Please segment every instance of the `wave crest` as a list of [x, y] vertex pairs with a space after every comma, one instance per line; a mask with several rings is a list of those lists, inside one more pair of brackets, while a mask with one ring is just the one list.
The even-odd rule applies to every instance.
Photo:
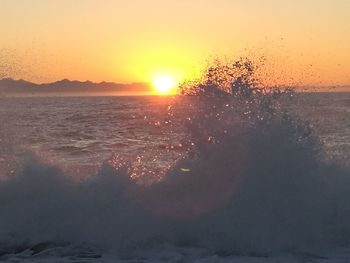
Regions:
[[350, 241], [350, 206], [347, 201], [350, 196], [350, 175], [348, 171], [324, 161], [322, 148], [316, 136], [308, 126], [285, 109], [283, 101], [293, 93], [289, 90], [268, 89], [258, 85], [254, 75], [254, 67], [249, 61], [241, 60], [230, 66], [210, 69], [204, 82], [192, 86], [191, 96], [179, 97], [180, 102], [189, 103], [188, 110], [183, 113], [182, 120], [188, 131], [188, 147], [185, 155], [169, 169], [159, 182], [148, 185], [136, 184], [130, 173], [134, 171], [130, 165], [116, 160], [106, 163], [95, 177], [76, 183], [59, 169], [44, 164], [32, 157], [28, 158], [23, 167], [16, 175], [0, 183], [0, 207], [2, 214], [0, 221], [0, 240], [1, 244], [36, 243], [46, 241], [93, 244], [103, 247], [116, 248], [120, 251], [130, 251], [163, 243], [185, 246], [197, 246], [224, 253], [267, 253], [290, 250], [304, 250], [324, 246], [343, 244]]

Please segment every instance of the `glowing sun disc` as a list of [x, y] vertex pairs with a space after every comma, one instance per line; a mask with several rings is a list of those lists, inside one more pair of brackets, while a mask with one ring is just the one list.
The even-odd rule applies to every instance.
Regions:
[[175, 87], [175, 81], [171, 78], [167, 76], [160, 76], [155, 79], [153, 84], [155, 88], [156, 91], [161, 94], [167, 94], [172, 92], [172, 91]]

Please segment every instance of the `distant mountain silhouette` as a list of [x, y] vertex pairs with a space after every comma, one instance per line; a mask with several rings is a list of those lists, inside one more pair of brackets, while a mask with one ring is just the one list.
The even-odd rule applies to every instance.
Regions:
[[113, 94], [117, 95], [120, 94], [150, 94], [151, 90], [148, 84], [144, 83], [140, 83], [122, 84], [111, 82], [104, 82], [96, 83], [89, 81], [81, 82], [83, 81], [73, 81], [66, 79], [50, 83], [38, 84], [30, 82], [21, 79], [19, 80], [15, 80], [10, 78], [0, 79], [0, 94], [29, 94], [33, 95], [38, 94], [77, 94], [81, 95], [98, 94], [96, 95]]

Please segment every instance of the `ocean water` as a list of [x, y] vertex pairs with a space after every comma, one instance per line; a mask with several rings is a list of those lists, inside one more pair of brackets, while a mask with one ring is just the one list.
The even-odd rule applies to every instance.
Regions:
[[149, 152], [154, 152], [160, 150], [168, 151], [169, 155], [173, 155], [167, 147], [177, 147], [181, 140], [181, 131], [177, 131], [172, 123], [173, 119], [171, 105], [173, 99], [168, 97], [55, 97], [40, 97], [24, 98], [1, 98], [0, 118], [4, 124], [1, 128], [0, 135], [2, 144], [0, 157], [1, 169], [6, 173], [15, 169], [14, 157], [20, 158], [24, 154], [31, 152], [51, 163], [54, 163], [70, 172], [75, 176], [95, 175], [100, 166], [114, 154], [120, 154], [127, 158], [134, 158], [145, 155]]
[[[22, 155], [29, 152], [35, 153], [48, 162], [54, 163], [69, 171], [75, 176], [94, 175], [103, 163], [114, 154], [118, 154], [128, 158], [133, 158], [150, 155], [150, 152], [160, 151], [164, 156], [160, 161], [162, 166], [177, 160], [183, 142], [186, 138], [184, 128], [177, 121], [179, 116], [186, 117], [181, 114], [185, 112], [189, 102], [171, 97], [150, 97], [43, 97], [0, 98], [0, 118], [2, 125], [0, 131], [1, 146], [0, 151], [0, 168], [3, 175], [15, 170], [17, 164], [13, 162]], [[297, 95], [288, 101], [291, 111], [298, 115], [302, 120], [307, 121], [321, 139], [330, 158], [348, 159], [350, 151], [350, 93], [309, 93]]]
[[348, 116], [350, 112], [350, 93], [309, 93], [297, 95], [295, 99], [291, 101], [291, 107], [301, 118], [309, 123], [321, 139], [330, 158], [333, 157], [348, 160], [350, 151], [350, 119]]
[[350, 135], [350, 93], [307, 93], [290, 96], [273, 114], [266, 108], [244, 112], [245, 119], [239, 116], [241, 105], [211, 101], [190, 97], [32, 97], [0, 98], [0, 207], [2, 214], [0, 221], [0, 261], [7, 262], [201, 262], [288, 262], [333, 260], [340, 263], [350, 259], [348, 247], [350, 240], [350, 175], [349, 171]]

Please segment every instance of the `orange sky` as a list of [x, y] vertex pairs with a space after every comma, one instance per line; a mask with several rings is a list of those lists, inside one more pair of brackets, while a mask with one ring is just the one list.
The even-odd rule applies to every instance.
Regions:
[[335, 85], [350, 84], [350, 0], [344, 0], [103, 0], [62, 0], [58, 1], [40, 0], [0, 0], [0, 76], [9, 76], [39, 82], [46, 82], [64, 78], [95, 81], [138, 82], [152, 81], [155, 75], [170, 75], [179, 81], [193, 76], [212, 58], [216, 56], [236, 57], [242, 55], [257, 56], [265, 56], [274, 73], [281, 76], [281, 82], [293, 82], [305, 84]]

